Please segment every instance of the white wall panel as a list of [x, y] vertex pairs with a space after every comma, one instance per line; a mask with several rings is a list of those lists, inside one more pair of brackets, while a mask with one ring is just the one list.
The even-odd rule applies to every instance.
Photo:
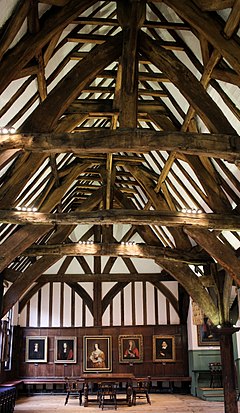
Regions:
[[72, 291], [70, 287], [68, 285], [64, 284], [64, 296], [63, 315], [63, 323], [64, 327], [70, 327], [71, 325], [71, 311], [72, 307], [71, 292]]
[[156, 320], [155, 319], [155, 309], [154, 290], [154, 286], [151, 284], [147, 282], [146, 284], [147, 288], [146, 294], [147, 296], [147, 324], [151, 325], [155, 324]]
[[173, 306], [170, 305], [170, 324], [179, 324], [180, 322], [180, 321], [179, 317], [177, 313], [173, 307]]
[[142, 282], [136, 282], [135, 285], [135, 303], [136, 309], [135, 307], [136, 323], [138, 325], [143, 325], [143, 293]]
[[20, 315], [19, 313], [18, 323], [21, 327], [25, 327], [26, 325], [26, 313], [27, 307], [25, 306], [22, 312], [21, 313]]
[[50, 326], [49, 325], [49, 284], [47, 284], [42, 287], [41, 294], [42, 299], [41, 304], [41, 326], [46, 327]]
[[106, 297], [105, 296], [111, 289], [116, 283], [117, 282], [103, 282], [102, 285], [102, 298]]
[[37, 327], [37, 323], [38, 307], [37, 302], [38, 296], [38, 294], [36, 294], [31, 298], [30, 303], [30, 307], [29, 322], [29, 326], [33, 327]]
[[89, 310], [87, 306], [86, 308], [86, 326], [88, 327], [93, 326], [93, 319], [92, 315]]
[[113, 300], [113, 325], [121, 325], [121, 306], [120, 293], [118, 293], [116, 297]]
[[131, 284], [128, 284], [124, 289], [124, 324], [127, 325], [131, 325], [132, 323], [132, 304], [131, 293], [132, 289], [131, 288]]
[[166, 304], [166, 299], [160, 291], [158, 291], [158, 320], [159, 324], [167, 324]]
[[75, 326], [78, 327], [82, 327], [82, 298], [77, 294], [75, 294]]
[[67, 274], [83, 274], [84, 272], [81, 266], [75, 257], [74, 256], [71, 262], [66, 271]]
[[80, 284], [82, 288], [84, 288], [91, 298], [93, 299], [93, 283], [89, 282], [84, 282], [82, 283], [78, 283]]
[[105, 326], [109, 326], [110, 324], [110, 307], [109, 305], [103, 315], [102, 320], [102, 325]]
[[61, 303], [60, 296], [60, 290], [61, 284], [59, 283], [53, 283], [53, 296], [52, 315], [52, 326], [55, 327], [59, 327], [60, 325], [60, 301]]

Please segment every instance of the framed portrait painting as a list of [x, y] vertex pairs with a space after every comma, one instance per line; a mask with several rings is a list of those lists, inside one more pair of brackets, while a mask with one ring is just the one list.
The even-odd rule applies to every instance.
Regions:
[[216, 334], [213, 328], [213, 324], [211, 322], [208, 317], [204, 316], [203, 320], [203, 324], [197, 325], [198, 345], [201, 346], [218, 346], [220, 345], [219, 341], [219, 337]]
[[76, 363], [76, 337], [55, 337], [54, 359], [55, 364], [56, 363], [65, 363], [63, 364], [70, 363]]
[[143, 336], [141, 335], [120, 335], [118, 339], [119, 345], [119, 362], [122, 363], [129, 363], [127, 364], [136, 363], [142, 363], [143, 361]]
[[112, 372], [112, 340], [111, 336], [83, 336], [83, 372]]
[[153, 338], [153, 362], [174, 362], [175, 360], [175, 337], [170, 335], [154, 335]]
[[41, 363], [39, 362], [46, 363], [47, 361], [47, 336], [27, 336], [26, 339], [25, 361], [28, 362]]

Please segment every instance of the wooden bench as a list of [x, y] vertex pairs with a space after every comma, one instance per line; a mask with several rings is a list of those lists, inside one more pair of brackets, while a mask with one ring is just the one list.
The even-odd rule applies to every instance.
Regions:
[[56, 386], [60, 384], [61, 385], [62, 385], [64, 391], [65, 380], [66, 381], [64, 377], [46, 377], [48, 378], [43, 377], [35, 378], [31, 377], [33, 378], [28, 377], [30, 378], [22, 378], [22, 380], [25, 390], [26, 394], [30, 396], [31, 395], [38, 392], [37, 390], [37, 386], [41, 385], [42, 389], [40, 390], [45, 393], [47, 392], [47, 386], [48, 384], [52, 385], [53, 389], [49, 391], [52, 392], [56, 391]]
[[[151, 384], [150, 391], [161, 391], [162, 389], [162, 383], [164, 382], [168, 382], [169, 384], [169, 388], [168, 388], [171, 393], [173, 393], [174, 389], [174, 383], [181, 383], [181, 391], [189, 393], [189, 384], [190, 386], [192, 380], [191, 376], [151, 376], [150, 378]], [[157, 386], [153, 386], [152, 384], [153, 382], [157, 382]]]

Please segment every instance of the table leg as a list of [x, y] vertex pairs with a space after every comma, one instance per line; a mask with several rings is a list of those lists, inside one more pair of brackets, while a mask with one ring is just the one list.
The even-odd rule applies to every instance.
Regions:
[[88, 385], [86, 382], [84, 385], [84, 407], [87, 407], [88, 405]]
[[127, 385], [127, 402], [128, 406], [132, 406], [132, 386], [128, 384]]

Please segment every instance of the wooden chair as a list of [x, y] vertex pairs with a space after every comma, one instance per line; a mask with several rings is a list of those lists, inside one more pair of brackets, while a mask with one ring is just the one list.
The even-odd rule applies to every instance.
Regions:
[[150, 379], [148, 378], [144, 379], [138, 380], [133, 384], [132, 395], [133, 393], [133, 399], [132, 404], [135, 405], [136, 405], [136, 400], [137, 398], [141, 399], [142, 398], [146, 398], [147, 402], [151, 405], [151, 401], [149, 395], [150, 383]]
[[222, 387], [222, 364], [219, 362], [211, 362], [209, 363], [210, 377], [210, 387], [214, 388], [215, 387]]
[[98, 392], [99, 408], [102, 408], [103, 411], [104, 406], [109, 405], [114, 405], [115, 409], [117, 409], [117, 385], [116, 383], [108, 382], [101, 382], [103, 383], [99, 383]]
[[67, 404], [70, 396], [73, 396], [74, 398], [78, 398], [80, 406], [82, 403], [83, 386], [82, 382], [79, 381], [81, 380], [65, 377], [65, 386], [67, 394], [66, 396], [65, 405]]

